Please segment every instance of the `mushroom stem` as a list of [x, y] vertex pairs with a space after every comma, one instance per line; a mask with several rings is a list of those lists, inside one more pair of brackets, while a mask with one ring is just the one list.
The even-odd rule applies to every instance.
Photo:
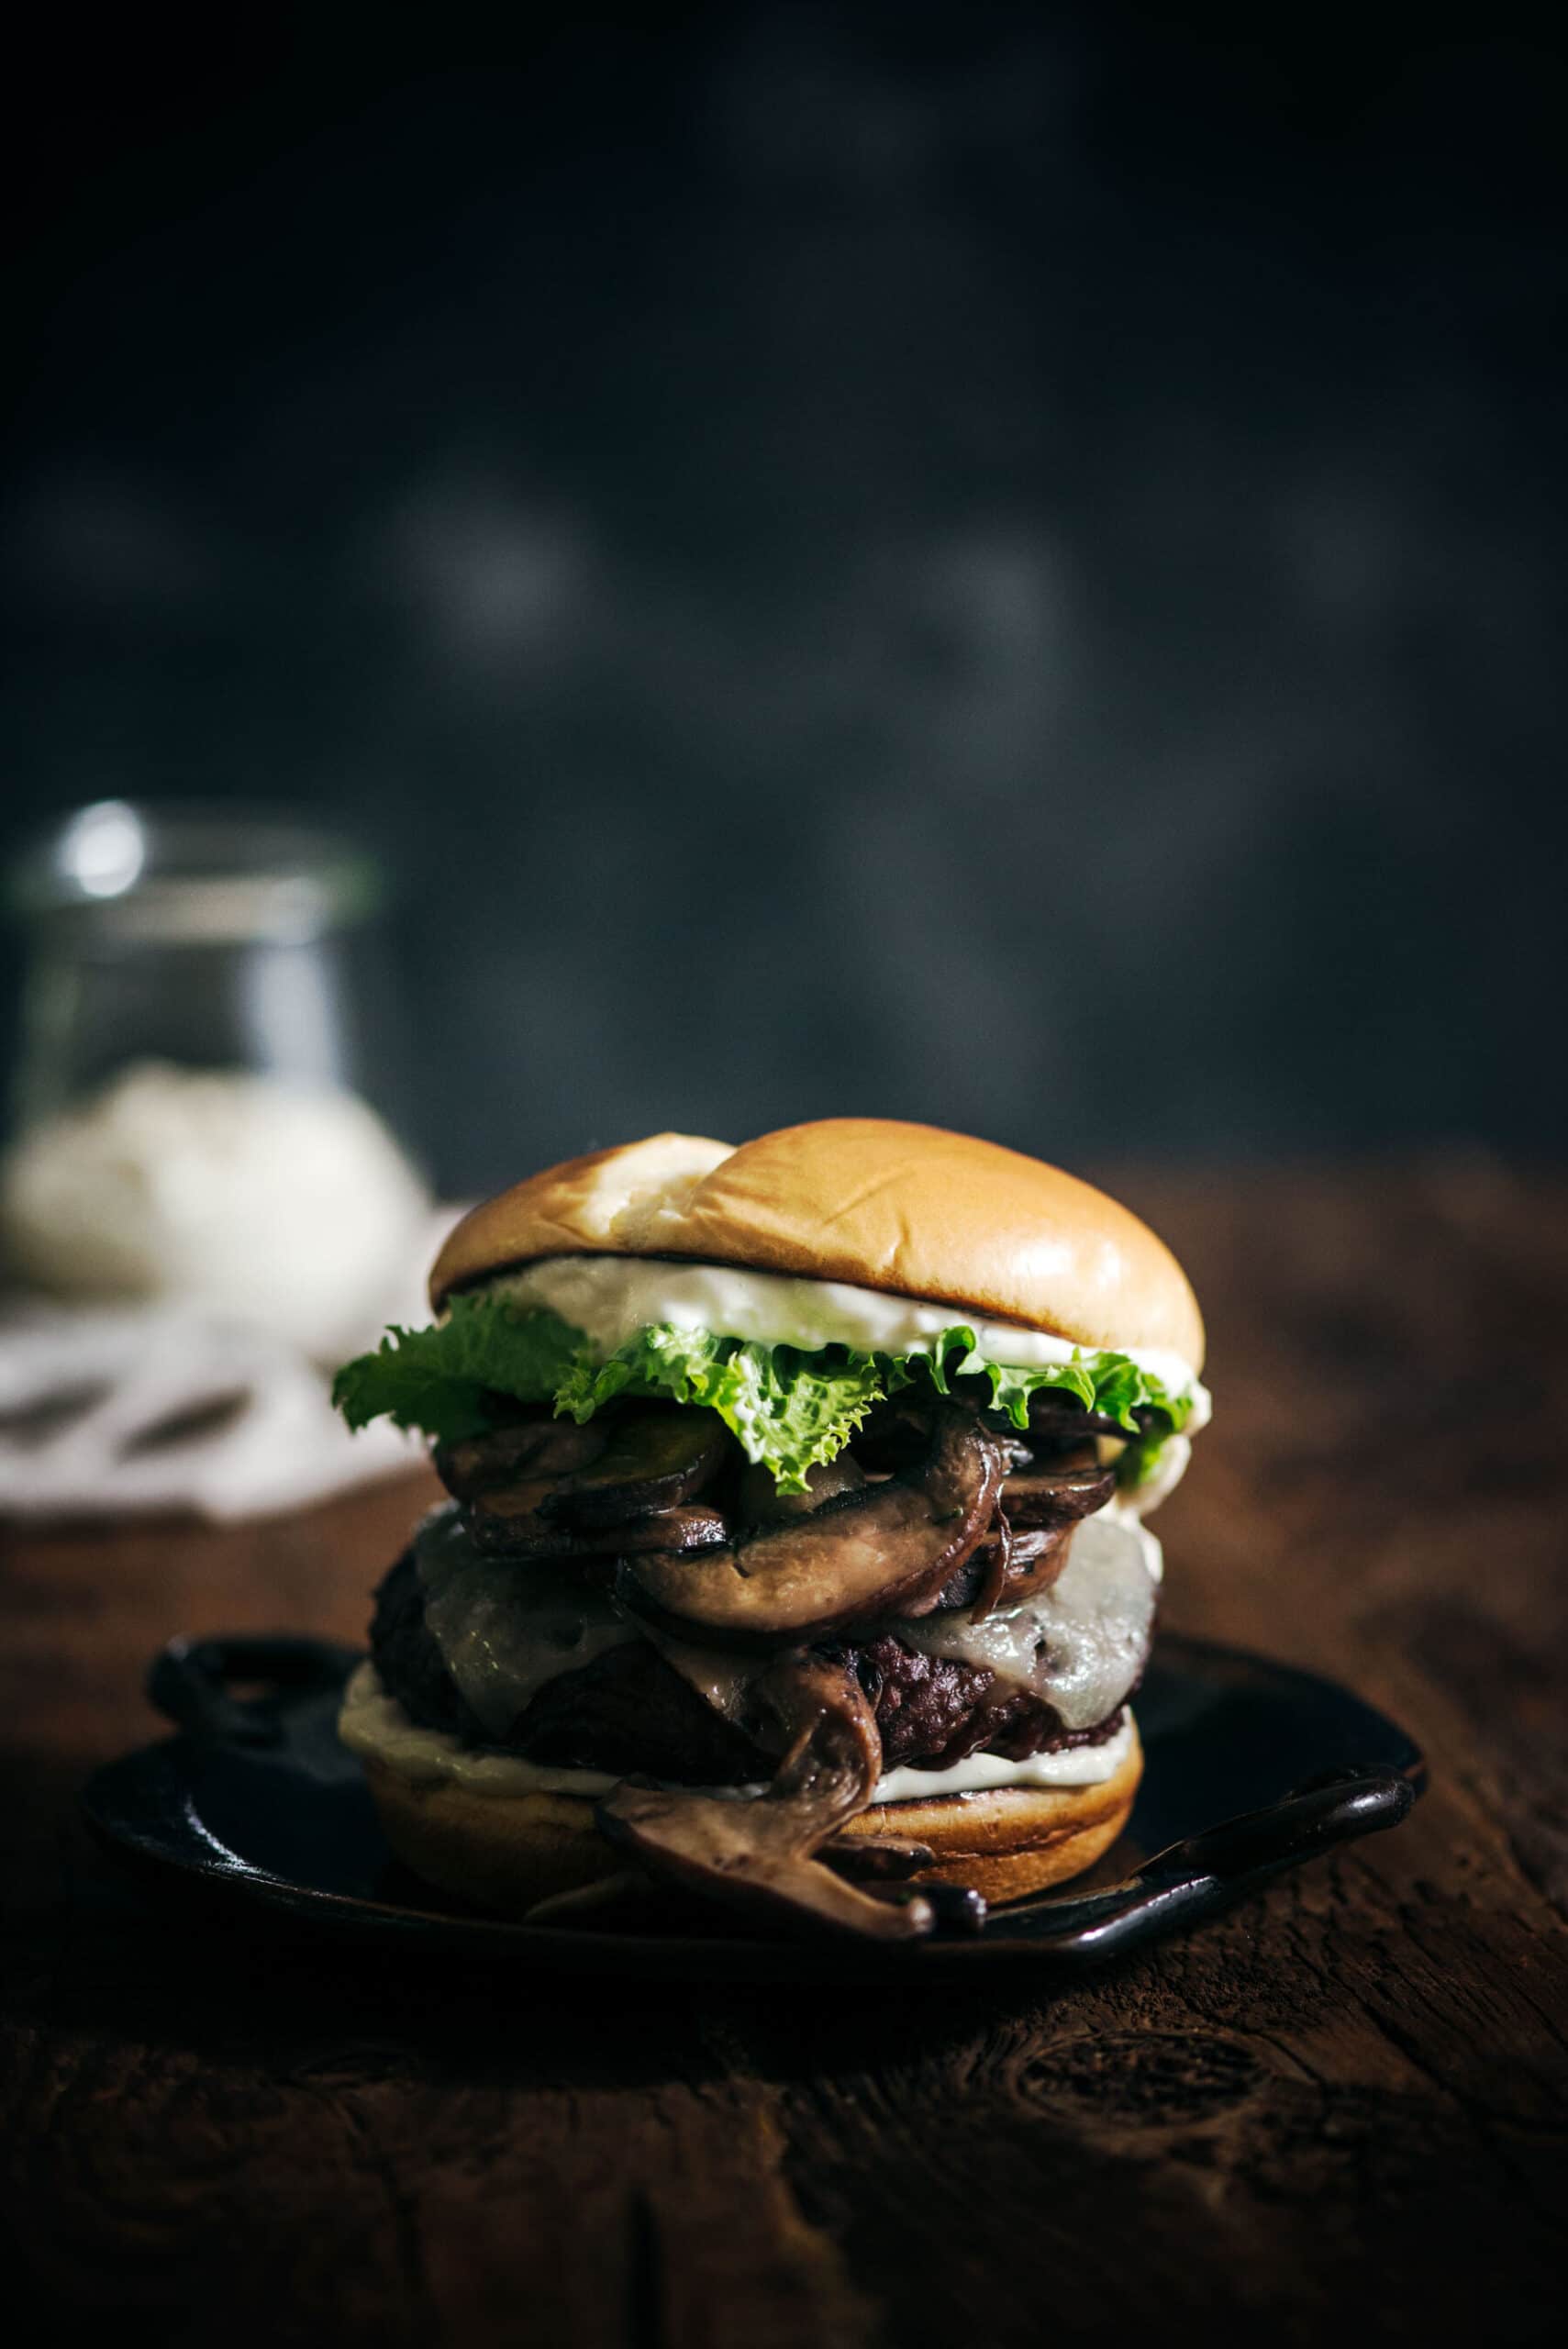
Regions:
[[728, 1904], [764, 1913], [778, 1924], [813, 1924], [882, 1941], [913, 1940], [931, 1931], [935, 1912], [922, 1896], [895, 1904], [862, 1891], [816, 1858], [816, 1850], [870, 1804], [881, 1769], [881, 1744], [873, 1709], [853, 1675], [840, 1662], [798, 1652], [782, 1658], [761, 1675], [752, 1691], [766, 1741], [785, 1749], [773, 1782], [762, 1795], [738, 1799], [702, 1791], [624, 1782], [598, 1805], [598, 1824], [606, 1837], [657, 1876]]

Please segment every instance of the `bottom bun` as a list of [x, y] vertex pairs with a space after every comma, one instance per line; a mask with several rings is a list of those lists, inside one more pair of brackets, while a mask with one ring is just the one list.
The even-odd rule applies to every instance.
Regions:
[[976, 1792], [873, 1807], [851, 1820], [840, 1834], [874, 1842], [879, 1838], [919, 1843], [933, 1852], [933, 1864], [915, 1872], [912, 1881], [943, 1883], [973, 1888], [993, 1903], [1019, 1898], [1081, 1874], [1101, 1857], [1126, 1826], [1144, 1768], [1141, 1749], [1134, 1725], [1129, 1750], [1113, 1775], [1099, 1783], [1077, 1786], [995, 1787]]
[[538, 1902], [618, 1874], [623, 1866], [595, 1829], [594, 1798], [573, 1795], [538, 1792], [501, 1796], [474, 1793], [457, 1785], [413, 1782], [377, 1758], [361, 1755], [361, 1765], [388, 1843], [396, 1858], [425, 1881], [477, 1907], [515, 1918], [526, 1915]]
[[[361, 1758], [388, 1843], [398, 1859], [424, 1880], [477, 1907], [518, 1919], [539, 1902], [621, 1873], [626, 1864], [596, 1832], [593, 1798], [550, 1791], [491, 1796], [449, 1783], [417, 1783], [373, 1755]], [[934, 1856], [911, 1880], [966, 1886], [995, 1903], [1021, 1898], [1082, 1873], [1099, 1858], [1125, 1827], [1142, 1773], [1141, 1750], [1134, 1729], [1130, 1750], [1110, 1778], [1087, 1786], [1007, 1787], [872, 1807], [840, 1831], [852, 1839], [920, 1843]]]

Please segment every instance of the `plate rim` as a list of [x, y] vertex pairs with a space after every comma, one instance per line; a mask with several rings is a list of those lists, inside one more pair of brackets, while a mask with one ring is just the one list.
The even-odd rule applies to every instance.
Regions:
[[[1306, 1850], [1259, 1867], [1207, 1902], [1192, 1900], [1168, 1920], [1141, 1920], [1136, 1931], [1104, 1946], [1083, 1927], [1058, 1937], [998, 1931], [1009, 1917], [1081, 1906], [1088, 1896], [1063, 1887], [994, 1910], [983, 1933], [889, 1944], [716, 1932], [696, 1934], [611, 1932], [461, 1912], [339, 1892], [280, 1875], [226, 1847], [200, 1818], [184, 1757], [197, 1748], [188, 1732], [179, 1731], [99, 1764], [79, 1791], [79, 1809], [96, 1843], [113, 1858], [222, 1903], [235, 1902], [345, 1941], [377, 1941], [416, 1954], [453, 1954], [617, 1973], [639, 1970], [693, 1978], [721, 1971], [728, 1980], [763, 1973], [772, 1977], [940, 1970], [1009, 1961], [1060, 1967], [1104, 1964], [1121, 1951], [1229, 1906], [1313, 1854]], [[1410, 1789], [1406, 1811], [1426, 1789], [1429, 1769], [1421, 1747], [1402, 1723], [1330, 1675], [1224, 1641], [1172, 1631], [1156, 1638], [1162, 1661], [1226, 1666], [1351, 1703], [1384, 1731], [1404, 1759], [1381, 1765]], [[161, 1819], [178, 1818], [189, 1844], [138, 1823], [128, 1798], [135, 1788], [144, 1815], [155, 1792]], [[1098, 1887], [1098, 1898], [1110, 1898], [1120, 1887]], [[1113, 1909], [1098, 1921], [1115, 1925]]]

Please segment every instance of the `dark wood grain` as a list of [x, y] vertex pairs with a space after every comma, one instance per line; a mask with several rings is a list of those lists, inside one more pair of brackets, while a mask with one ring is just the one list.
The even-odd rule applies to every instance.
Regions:
[[1161, 1524], [1170, 1559], [1167, 1620], [1341, 1675], [1409, 1724], [1434, 1760], [1434, 1787], [1407, 1827], [1312, 1866], [1202, 1932], [1038, 1996], [1014, 1979], [944, 1994], [626, 1989], [338, 1954], [146, 1897], [85, 1847], [71, 1806], [87, 1767], [151, 1731], [138, 1687], [147, 1653], [173, 1630], [295, 1627], [357, 1636], [368, 1587], [427, 1489], [412, 1481], [284, 1523], [219, 1533], [186, 1526], [10, 1538], [0, 1579], [8, 1975], [3, 2049], [9, 2307], [31, 2287], [51, 2335], [83, 2319], [143, 2320], [164, 2340], [729, 2344], [1178, 2340], [1254, 2319], [1271, 2343], [1535, 2341], [1561, 2319], [1568, 2191], [1568, 1768], [1565, 1765], [1568, 1190], [1475, 1157], [1380, 1170], [1128, 1180], [1126, 1187], [1181, 1250], [1210, 1313], [1218, 1419]]

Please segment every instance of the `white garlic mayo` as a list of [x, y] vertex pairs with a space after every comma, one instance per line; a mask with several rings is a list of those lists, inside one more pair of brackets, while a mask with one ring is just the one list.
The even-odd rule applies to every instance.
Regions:
[[386, 1128], [363, 1100], [344, 1090], [237, 1070], [194, 1071], [149, 1061], [129, 1067], [100, 1092], [25, 1132], [0, 1162], [0, 1242], [13, 1272], [59, 1297], [155, 1300], [189, 1305], [274, 1333], [324, 1362], [367, 1343], [404, 1290], [407, 1261], [425, 1241], [430, 1211], [428, 1193]]
[[[1051, 1334], [978, 1317], [965, 1308], [839, 1283], [792, 1277], [714, 1264], [611, 1255], [573, 1255], [541, 1260], [484, 1286], [526, 1305], [547, 1307], [584, 1331], [596, 1348], [608, 1354], [647, 1325], [666, 1322], [771, 1345], [785, 1344], [808, 1352], [836, 1342], [868, 1352], [904, 1353], [925, 1349], [947, 1327], [972, 1328], [979, 1353], [1000, 1364], [1028, 1369], [1097, 1360], [1102, 1354]], [[1188, 1429], [1195, 1432], [1208, 1422], [1211, 1397], [1190, 1365], [1171, 1349], [1116, 1349], [1156, 1378], [1175, 1397], [1193, 1398]]]
[[[620, 1782], [609, 1773], [541, 1765], [518, 1756], [464, 1744], [450, 1733], [417, 1726], [396, 1700], [385, 1692], [372, 1663], [360, 1665], [348, 1685], [338, 1728], [340, 1740], [358, 1757], [380, 1763], [411, 1783], [430, 1787], [452, 1784], [474, 1794], [503, 1798], [538, 1793], [597, 1798]], [[875, 1803], [897, 1803], [1008, 1787], [1079, 1787], [1104, 1783], [1123, 1765], [1132, 1749], [1134, 1731], [1130, 1716], [1105, 1743], [1041, 1753], [1016, 1763], [992, 1753], [976, 1754], [945, 1771], [901, 1767], [883, 1775], [872, 1798]], [[761, 1793], [762, 1787], [710, 1788], [713, 1793], [740, 1799]]]

